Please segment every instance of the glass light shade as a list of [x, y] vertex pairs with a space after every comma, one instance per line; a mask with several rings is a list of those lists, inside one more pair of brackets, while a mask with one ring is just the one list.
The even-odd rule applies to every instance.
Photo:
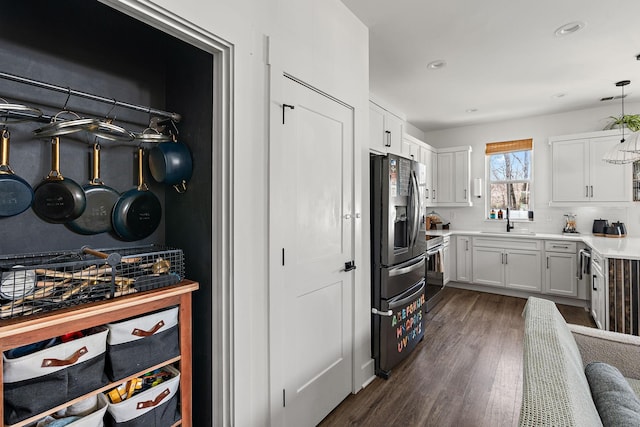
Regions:
[[636, 153], [640, 153], [640, 132], [631, 132], [628, 138], [626, 138], [625, 142], [621, 144], [620, 150], [622, 151]]
[[627, 142], [627, 139], [625, 141], [617, 144], [610, 150], [605, 154], [602, 160], [608, 163], [615, 164], [626, 164], [631, 163], [635, 161], [640, 160], [640, 151], [636, 152], [628, 151], [623, 151], [624, 146]]

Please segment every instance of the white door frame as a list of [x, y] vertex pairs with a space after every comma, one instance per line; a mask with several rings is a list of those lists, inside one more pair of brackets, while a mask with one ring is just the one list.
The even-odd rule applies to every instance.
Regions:
[[213, 255], [211, 262], [211, 282], [216, 284], [211, 303], [212, 317], [212, 347], [210, 351], [215, 378], [210, 378], [214, 424], [222, 426], [234, 425], [235, 404], [233, 398], [234, 379], [233, 312], [233, 206], [233, 95], [234, 81], [233, 76], [234, 46], [221, 38], [146, 0], [98, 0], [109, 6], [203, 50], [214, 56], [214, 71], [213, 140], [217, 143], [212, 143], [214, 164], [212, 165], [210, 178], [213, 185], [212, 251]]

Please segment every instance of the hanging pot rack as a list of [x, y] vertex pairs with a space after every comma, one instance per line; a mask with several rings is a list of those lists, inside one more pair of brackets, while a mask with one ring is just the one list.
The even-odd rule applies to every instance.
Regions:
[[[23, 77], [0, 71], [0, 78], [17, 82], [66, 94], [109, 104], [114, 107], [120, 107], [168, 118], [175, 122], [181, 121], [181, 115], [177, 113], [156, 109], [146, 106], [134, 104], [85, 92], [32, 79]], [[19, 116], [24, 115], [19, 111], [12, 111], [11, 115]], [[46, 118], [43, 114], [39, 120], [43, 120]]]

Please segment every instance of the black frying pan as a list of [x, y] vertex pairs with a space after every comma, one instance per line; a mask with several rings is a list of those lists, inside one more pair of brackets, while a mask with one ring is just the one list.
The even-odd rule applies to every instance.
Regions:
[[59, 138], [55, 136], [51, 138], [52, 154], [52, 169], [46, 178], [35, 189], [34, 194], [33, 209], [40, 218], [51, 223], [65, 223], [73, 220], [77, 218], [84, 212], [86, 204], [86, 198], [82, 187], [72, 180], [68, 178], [64, 178], [59, 171]]
[[34, 195], [32, 188], [25, 180], [14, 174], [9, 164], [10, 138], [10, 134], [9, 130], [5, 128], [0, 136], [0, 217], [7, 217], [16, 215], [21, 213], [30, 207], [32, 203]]
[[123, 193], [118, 200], [113, 209], [112, 214], [112, 225], [115, 232], [121, 239], [129, 241], [138, 240], [142, 239], [152, 234], [156, 229], [160, 223], [162, 212], [162, 207], [157, 197], [149, 190], [143, 179], [143, 147], [138, 147], [138, 186]]
[[86, 206], [84, 212], [76, 219], [66, 224], [69, 229], [78, 233], [88, 235], [97, 234], [110, 231], [112, 230], [111, 216], [113, 208], [121, 195], [111, 187], [106, 186], [100, 178], [100, 145], [96, 143], [93, 147], [92, 179], [87, 184], [82, 187], [84, 191], [86, 199]]

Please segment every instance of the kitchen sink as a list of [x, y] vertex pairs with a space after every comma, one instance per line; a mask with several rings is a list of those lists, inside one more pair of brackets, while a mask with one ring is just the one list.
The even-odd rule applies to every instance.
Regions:
[[485, 234], [490, 234], [511, 235], [518, 235], [535, 236], [536, 234], [535, 232], [523, 231], [512, 231], [508, 232], [504, 231], [480, 231], [480, 233]]

